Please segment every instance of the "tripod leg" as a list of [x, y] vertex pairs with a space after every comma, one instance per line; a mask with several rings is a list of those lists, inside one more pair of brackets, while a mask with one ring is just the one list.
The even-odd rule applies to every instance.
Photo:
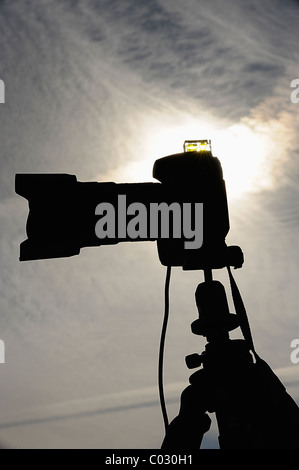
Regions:
[[[183, 392], [181, 396], [181, 404], [179, 414], [169, 425], [161, 448], [165, 450], [170, 449], [200, 449], [201, 444], [204, 433], [209, 430], [211, 423], [211, 419], [206, 413], [207, 408], [204, 397], [204, 387], [198, 387], [197, 384], [188, 386]], [[200, 370], [203, 374], [202, 379], [204, 375], [204, 371]]]

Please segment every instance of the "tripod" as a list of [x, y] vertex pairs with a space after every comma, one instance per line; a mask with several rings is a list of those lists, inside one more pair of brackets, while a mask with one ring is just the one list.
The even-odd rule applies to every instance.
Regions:
[[[219, 449], [299, 449], [299, 408], [268, 364], [259, 357], [254, 349], [248, 322], [240, 294], [228, 266], [236, 314], [229, 313], [225, 289], [221, 283], [212, 279], [212, 269], [204, 270], [205, 281], [198, 285], [195, 296], [199, 317], [191, 324], [192, 333], [206, 337], [208, 342], [202, 355], [194, 354], [186, 357], [187, 367], [191, 369], [202, 366], [202, 368], [189, 377], [190, 384], [182, 393], [179, 414], [168, 426], [162, 445], [162, 450], [193, 449], [200, 449], [203, 436], [210, 428], [211, 420], [206, 412], [215, 413], [219, 432]], [[231, 340], [228, 332], [240, 326], [245, 339]]]

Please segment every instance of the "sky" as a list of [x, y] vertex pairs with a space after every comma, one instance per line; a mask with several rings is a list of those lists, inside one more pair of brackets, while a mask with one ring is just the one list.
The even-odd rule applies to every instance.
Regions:
[[[230, 217], [229, 245], [240, 245], [245, 255], [244, 267], [234, 273], [248, 313], [256, 349], [275, 371], [295, 400], [299, 403], [299, 364], [291, 361], [291, 342], [299, 337], [298, 305], [299, 251], [298, 229], [299, 147], [298, 140], [299, 104], [291, 101], [291, 82], [299, 77], [298, 31], [299, 3], [294, 0], [237, 1], [201, 0], [42, 0], [10, 1], [0, 0], [0, 79], [5, 83], [5, 103], [0, 103], [1, 150], [0, 155], [0, 257], [1, 261], [0, 336], [5, 345], [5, 363], [0, 365], [0, 441], [3, 448], [91, 448], [114, 449], [159, 448], [164, 436], [163, 422], [158, 400], [157, 373], [158, 350], [163, 314], [165, 268], [159, 262], [155, 242], [125, 243], [112, 246], [82, 249], [80, 255], [70, 258], [19, 262], [19, 244], [26, 239], [27, 201], [14, 193], [15, 173], [66, 173], [76, 175], [79, 181], [106, 181], [131, 182], [152, 181], [152, 165], [157, 158], [182, 151], [184, 139], [211, 139], [213, 152], [221, 161], [227, 188]], [[170, 419], [177, 414], [180, 394], [187, 385], [190, 372], [184, 364], [185, 355], [204, 350], [205, 338], [192, 335], [190, 325], [197, 317], [194, 295], [197, 284], [203, 281], [203, 272], [174, 268], [170, 288], [170, 315], [165, 355], [164, 374], [166, 401]], [[226, 272], [217, 269], [213, 276], [225, 285], [231, 312], [233, 308]], [[217, 430], [214, 426], [205, 438], [204, 447], [217, 447]], [[234, 337], [242, 337], [237, 329]]]

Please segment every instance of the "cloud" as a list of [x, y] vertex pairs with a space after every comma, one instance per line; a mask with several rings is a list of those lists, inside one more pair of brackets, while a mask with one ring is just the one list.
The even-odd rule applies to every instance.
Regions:
[[[43, 406], [27, 408], [15, 411], [14, 415], [10, 414], [7, 421], [5, 421], [5, 413], [0, 424], [0, 430], [5, 430], [24, 427], [28, 429], [52, 424], [59, 431], [59, 423], [63, 424], [67, 429], [74, 421], [78, 423], [90, 420], [90, 424], [99, 415], [105, 422], [105, 415], [116, 414], [116, 420], [122, 417], [122, 421], [127, 421], [132, 411], [136, 411], [141, 416], [148, 413], [148, 409], [154, 409], [154, 414], [160, 414], [157, 387], [148, 387], [143, 389], [129, 390], [118, 393], [112, 393], [105, 395], [92, 396], [50, 404]], [[170, 420], [178, 413], [178, 398], [186, 386], [184, 382], [168, 384], [165, 388], [165, 393], [168, 411], [171, 410]], [[296, 367], [286, 367], [275, 371], [279, 378], [283, 378], [283, 382], [289, 392], [298, 392], [298, 379]], [[204, 438], [203, 448], [218, 448], [217, 436], [219, 431], [213, 420], [211, 428]], [[87, 447], [92, 448], [91, 441], [85, 441], [83, 432], [73, 440], [71, 447]], [[111, 447], [122, 448], [123, 438], [115, 420], [114, 439]], [[146, 436], [149, 422], [145, 420], [143, 430], [141, 434], [141, 442]], [[101, 448], [101, 432], [102, 426], [99, 421], [98, 432], [99, 439], [96, 447]], [[158, 439], [152, 442], [151, 448], [155, 448], [158, 443]], [[294, 399], [299, 400], [299, 396], [295, 395]], [[163, 435], [161, 431], [161, 444], [163, 439]], [[210, 414], [212, 421], [215, 415]], [[127, 428], [132, 429], [129, 423]]]
[[[75, 429], [82, 429], [92, 441], [92, 433], [101, 425], [101, 445], [118, 445], [113, 422], [124, 431], [128, 412], [132, 423], [130, 437], [122, 435], [122, 445], [132, 447], [143, 424], [133, 408], [136, 404], [148, 420], [156, 406], [156, 400], [141, 392], [154, 388], [159, 333], [162, 319], [164, 270], [159, 264], [155, 244], [122, 244], [112, 247], [83, 250], [79, 257], [41, 262], [18, 263], [19, 245], [25, 238], [26, 202], [14, 194], [14, 174], [24, 172], [64, 172], [77, 175], [79, 181], [100, 179], [131, 163], [158, 157], [154, 144], [169, 127], [169, 141], [183, 123], [196, 124], [200, 133], [206, 121], [225, 131], [241, 127], [267, 144], [263, 151], [265, 171], [272, 183], [230, 205], [231, 225], [228, 241], [240, 245], [245, 251], [245, 266], [236, 276], [248, 311], [259, 353], [274, 367], [284, 368], [290, 364], [290, 342], [296, 335], [298, 260], [297, 252], [298, 146], [297, 139], [298, 109], [290, 100], [290, 83], [297, 73], [298, 54], [297, 49], [298, 7], [291, 1], [241, 2], [197, 1], [65, 1], [52, 0], [47, 2], [0, 2], [1, 41], [1, 75], [6, 87], [6, 103], [0, 105], [1, 146], [0, 188], [1, 334], [5, 342], [7, 363], [1, 369], [1, 399], [6, 411], [4, 423], [24, 423], [19, 435], [14, 427], [2, 429], [3, 442], [15, 443], [23, 438], [24, 446], [80, 442], [80, 436], [74, 437]], [[201, 273], [176, 270], [173, 277], [171, 315], [165, 368], [167, 384], [185, 383], [189, 379], [183, 356], [204, 347], [205, 339], [191, 336], [189, 324], [197, 317], [194, 294], [197, 283], [202, 281]], [[144, 442], [157, 442], [157, 426], [162, 426], [158, 410]], [[298, 384], [286, 378], [298, 400]], [[81, 412], [94, 413], [86, 421]], [[214, 276], [227, 282], [221, 271]], [[106, 410], [99, 419], [96, 410]], [[143, 411], [146, 403], [155, 405]]]

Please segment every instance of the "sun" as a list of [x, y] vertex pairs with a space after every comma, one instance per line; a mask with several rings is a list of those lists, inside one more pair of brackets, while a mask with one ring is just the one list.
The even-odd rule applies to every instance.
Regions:
[[270, 188], [273, 184], [271, 174], [270, 161], [267, 162], [268, 137], [261, 134], [247, 125], [240, 123], [219, 131], [215, 136], [213, 144], [213, 154], [220, 159], [226, 184], [229, 199], [236, 199], [247, 193], [257, 192], [261, 190]]
[[[135, 158], [130, 159], [105, 175], [105, 179], [118, 182], [142, 182], [155, 181], [152, 177], [152, 170], [154, 162], [159, 158], [177, 153], [182, 153], [184, 149], [183, 145], [185, 140], [211, 139], [213, 156], [218, 157], [221, 163], [226, 184], [228, 199], [230, 200], [242, 197], [245, 193], [256, 192], [272, 186], [271, 169], [271, 162], [267, 161], [267, 154], [272, 137], [256, 123], [248, 120], [226, 127], [221, 127], [211, 123], [205, 124], [195, 120], [164, 126], [156, 124], [148, 126], [138, 142], [134, 141], [136, 147], [136, 152], [132, 144], [132, 156], [135, 152]], [[142, 160], [139, 155], [142, 146]]]

